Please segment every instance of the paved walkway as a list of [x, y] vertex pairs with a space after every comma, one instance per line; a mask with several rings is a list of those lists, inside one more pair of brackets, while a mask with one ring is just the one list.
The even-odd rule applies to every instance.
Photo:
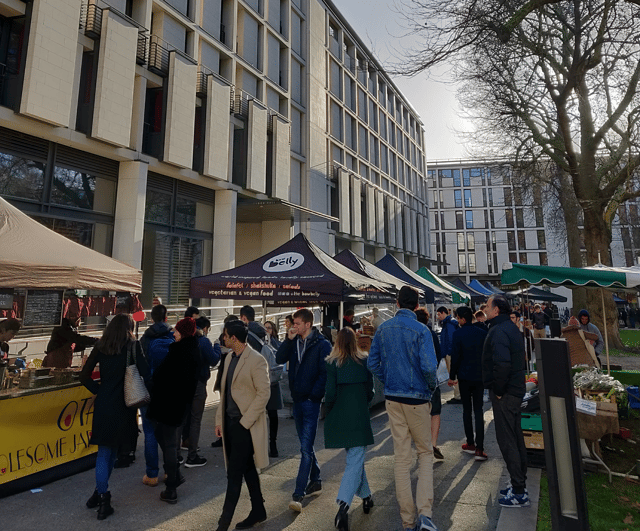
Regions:
[[[201, 443], [203, 456], [210, 460], [205, 467], [184, 470], [187, 481], [179, 490], [179, 503], [172, 506], [159, 501], [160, 489], [143, 486], [144, 462], [140, 438], [137, 461], [129, 468], [114, 470], [110, 486], [115, 514], [102, 522], [96, 521], [95, 512], [85, 508], [84, 503], [94, 490], [94, 471], [89, 471], [43, 486], [40, 493], [25, 492], [1, 500], [4, 528], [13, 531], [30, 531], [34, 530], [65, 531], [94, 529], [186, 531], [215, 529], [221, 511], [226, 485], [221, 449], [211, 448], [215, 407], [209, 406], [205, 412]], [[486, 448], [489, 460], [480, 464], [459, 450], [464, 441], [460, 405], [445, 405], [442, 411], [442, 427], [438, 444], [446, 459], [434, 465], [435, 504], [434, 519], [441, 531], [484, 531], [497, 529], [500, 510], [497, 501], [498, 490], [506, 483], [505, 469], [496, 443], [492, 412], [485, 404]], [[317, 454], [322, 468], [323, 492], [318, 496], [305, 499], [302, 514], [293, 513], [287, 509], [299, 463], [297, 440], [293, 420], [281, 418], [279, 444], [281, 456], [262, 472], [261, 479], [269, 520], [255, 528], [260, 531], [331, 530], [337, 508], [335, 502], [344, 465], [344, 451], [320, 449]], [[375, 443], [368, 451], [366, 468], [375, 503], [370, 515], [363, 515], [360, 500], [355, 500], [349, 517], [351, 530], [394, 531], [401, 529], [393, 478], [393, 446], [384, 406], [378, 406], [371, 411]], [[517, 527], [501, 526], [502, 530], [535, 531], [536, 506], [526, 509], [506, 509], [518, 522]], [[245, 518], [251, 506], [245, 487], [233, 523]], [[316, 447], [323, 448], [323, 422], [320, 422]], [[453, 392], [444, 386], [443, 399], [451, 398]], [[534, 527], [526, 526], [531, 520]]]

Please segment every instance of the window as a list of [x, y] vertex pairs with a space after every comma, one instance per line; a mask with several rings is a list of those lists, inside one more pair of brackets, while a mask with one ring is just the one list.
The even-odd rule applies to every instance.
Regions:
[[456, 217], [456, 229], [462, 229], [464, 228], [463, 217], [463, 213], [460, 211], [456, 211], [455, 215]]
[[473, 224], [473, 212], [471, 211], [466, 211], [465, 217], [466, 219], [466, 228], [468, 229], [472, 229], [474, 225]]
[[507, 206], [512, 206], [512, 198], [511, 189], [509, 188], [504, 188], [504, 205]]
[[457, 250], [460, 251], [464, 251], [465, 249], [465, 242], [464, 233], [458, 231], [457, 236]]
[[483, 187], [482, 192], [482, 206], [485, 207], [487, 206], [487, 194], [485, 189]]
[[534, 211], [535, 215], [536, 225], [538, 227], [544, 227], [544, 222], [543, 211], [541, 207], [535, 207]]
[[492, 188], [489, 188], [488, 191], [488, 196], [489, 206], [492, 207], [494, 206], [493, 196], [493, 192]]
[[[440, 213], [441, 229], [444, 230], [445, 228], [445, 220], [444, 213], [442, 212]], [[444, 238], [444, 235], [443, 236]]]
[[541, 253], [539, 253], [539, 261], [540, 265], [548, 265], [548, 260], [546, 251]]
[[523, 264], [527, 264], [527, 254], [525, 253], [520, 253], [519, 256], [520, 261], [519, 263]]
[[467, 189], [465, 190], [464, 191], [464, 195], [465, 207], [467, 208], [471, 208], [472, 206], [471, 190]]
[[526, 236], [524, 231], [518, 231], [518, 243], [519, 249], [526, 249]]
[[462, 194], [461, 190], [454, 190], [455, 207], [457, 208], [461, 208], [462, 206]]
[[462, 273], [466, 273], [467, 268], [466, 265], [466, 255], [463, 253], [459, 253], [458, 256], [458, 260], [459, 272]]
[[469, 253], [468, 258], [468, 267], [469, 273], [476, 273], [476, 258], [475, 253]]
[[[439, 217], [437, 213], [434, 213], [434, 228], [436, 231], [439, 230]], [[439, 248], [439, 245], [438, 246]]]
[[475, 251], [475, 237], [473, 233], [468, 233], [467, 236], [467, 250], [471, 251]]
[[546, 245], [545, 232], [542, 230], [537, 230], [537, 235], [538, 249], [546, 249]]
[[507, 236], [508, 250], [511, 251], [516, 251], [515, 234], [513, 231], [509, 231], [508, 233], [507, 231]]
[[[484, 224], [485, 228], [489, 228], [489, 214], [487, 210], [484, 210]], [[493, 215], [493, 212], [492, 213]]]
[[506, 209], [505, 212], [506, 223], [508, 228], [514, 228], [514, 224], [513, 213], [511, 209]]
[[515, 253], [509, 253], [509, 261], [513, 263], [517, 263], [517, 254]]
[[492, 256], [490, 252], [488, 253], [487, 254], [487, 263], [488, 273], [491, 274], [492, 272]]
[[495, 223], [494, 212], [492, 209], [490, 212], [490, 228], [496, 228]]
[[457, 187], [459, 187], [461, 186], [460, 177], [460, 170], [456, 169], [454, 170], [453, 171], [453, 185]]
[[44, 187], [44, 172], [45, 166], [44, 162], [37, 162], [5, 153], [0, 153], [0, 195], [5, 196], [9, 196], [37, 201], [41, 201]]
[[524, 221], [523, 210], [521, 209], [516, 209], [516, 224], [518, 228], [524, 228]]
[[434, 190], [433, 191], [433, 204], [434, 208], [441, 208], [439, 207], [438, 198], [438, 191]]

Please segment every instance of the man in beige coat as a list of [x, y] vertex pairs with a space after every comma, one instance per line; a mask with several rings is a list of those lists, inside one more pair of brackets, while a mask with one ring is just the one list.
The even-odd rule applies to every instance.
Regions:
[[242, 321], [236, 320], [224, 324], [223, 339], [226, 347], [231, 349], [231, 355], [226, 356], [223, 369], [220, 394], [221, 398], [216, 417], [216, 435], [222, 438], [228, 482], [222, 514], [219, 519], [217, 531], [228, 531], [240, 495], [243, 476], [247, 485], [251, 500], [252, 508], [248, 517], [237, 524], [235, 529], [248, 529], [261, 522], [265, 521], [267, 516], [257, 470], [265, 467], [269, 464], [266, 407], [270, 394], [270, 387], [268, 365], [263, 356], [247, 345], [248, 328]]

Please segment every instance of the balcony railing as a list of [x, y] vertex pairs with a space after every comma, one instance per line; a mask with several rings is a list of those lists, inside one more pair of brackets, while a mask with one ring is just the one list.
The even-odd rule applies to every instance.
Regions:
[[157, 36], [152, 34], [149, 39], [148, 66], [149, 70], [162, 77], [167, 77], [169, 70], [169, 49], [166, 42]]
[[83, 4], [81, 7], [80, 28], [84, 33], [87, 36], [95, 40], [99, 39], [101, 34], [103, 9], [96, 4]]

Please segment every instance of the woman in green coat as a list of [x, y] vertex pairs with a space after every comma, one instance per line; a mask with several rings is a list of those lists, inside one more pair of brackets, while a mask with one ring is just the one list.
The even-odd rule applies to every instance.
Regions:
[[346, 448], [346, 464], [337, 499], [339, 509], [335, 519], [335, 527], [342, 531], [348, 531], [348, 510], [355, 494], [363, 499], [363, 511], [368, 514], [373, 504], [364, 466], [366, 447], [374, 442], [371, 426], [368, 405], [373, 397], [373, 378], [366, 365], [366, 354], [358, 349], [356, 335], [351, 328], [343, 328], [338, 334], [334, 348], [326, 360], [327, 368], [327, 378], [325, 400], [325, 406], [327, 413], [324, 426], [325, 448]]

